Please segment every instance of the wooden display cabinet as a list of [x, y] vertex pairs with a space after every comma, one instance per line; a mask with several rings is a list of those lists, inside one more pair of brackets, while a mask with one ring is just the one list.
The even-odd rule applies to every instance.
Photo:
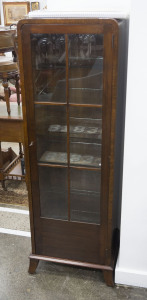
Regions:
[[[123, 110], [123, 102], [121, 89], [124, 84], [122, 78], [120, 88], [120, 97], [117, 97], [117, 90], [119, 73], [118, 68], [118, 34], [121, 41], [121, 25], [126, 23], [120, 20], [104, 19], [26, 19], [20, 21], [18, 25], [18, 43], [20, 68], [22, 88], [25, 141], [26, 166], [29, 185], [29, 197], [32, 244], [32, 253], [30, 257], [30, 265], [29, 272], [34, 273], [39, 260], [43, 260], [92, 268], [103, 270], [105, 281], [110, 286], [114, 286], [114, 270], [119, 244], [118, 224], [119, 208], [119, 192], [118, 187], [120, 179], [121, 159], [121, 149]], [[117, 125], [120, 133], [117, 134]]]

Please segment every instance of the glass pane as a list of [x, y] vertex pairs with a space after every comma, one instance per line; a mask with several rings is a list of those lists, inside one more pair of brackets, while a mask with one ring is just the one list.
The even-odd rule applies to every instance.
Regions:
[[97, 171], [81, 170], [75, 169], [71, 169], [70, 174], [70, 178], [71, 182], [70, 184], [71, 188], [70, 193], [70, 201], [71, 207], [70, 205], [71, 221], [75, 221], [100, 224], [100, 173]]
[[34, 96], [34, 101], [57, 102], [66, 102], [66, 66], [65, 43], [65, 36], [62, 34], [31, 34], [32, 59], [33, 65], [33, 70]]
[[44, 217], [58, 219], [62, 219], [67, 220], [68, 216], [67, 214], [68, 212], [67, 204], [68, 202], [67, 195], [68, 197], [67, 186], [67, 169], [65, 168], [57, 168], [43, 167], [39, 167], [39, 180], [40, 194], [41, 216]]
[[93, 34], [73, 34], [69, 36], [69, 103], [98, 104], [102, 104], [103, 84], [103, 35]]
[[101, 168], [101, 149], [102, 129], [102, 112], [100, 108], [74, 107], [70, 107], [70, 144], [70, 165], [93, 167]]
[[61, 106], [47, 105], [36, 104], [35, 107], [35, 122], [36, 126], [37, 148], [37, 158], [39, 162], [41, 162], [53, 164], [67, 164], [67, 136], [66, 113], [66, 108], [65, 106]]

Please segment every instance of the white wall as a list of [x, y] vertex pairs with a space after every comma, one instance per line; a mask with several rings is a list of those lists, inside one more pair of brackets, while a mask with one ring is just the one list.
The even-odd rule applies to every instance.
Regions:
[[108, 11], [119, 10], [126, 10], [128, 13], [130, 6], [130, 2], [131, 0], [90, 0], [72, 0], [74, 1], [65, 0], [59, 1], [61, 0], [55, 0], [51, 2], [50, 0], [47, 0], [48, 5], [47, 6], [48, 10], [53, 11], [95, 11], [101, 10], [101, 11], [105, 10], [104, 11], [110, 10]]
[[116, 270], [116, 282], [133, 285], [147, 287], [147, 27], [146, 23], [147, 5], [147, 0], [133, 0], [131, 8], [130, 29], [129, 47], [128, 68], [127, 93], [125, 132], [124, 166], [123, 187], [122, 201], [121, 236], [120, 252]]
[[147, 287], [147, 28], [146, 24], [147, 4], [147, 0], [105, 0], [101, 1], [95, 0], [76, 0], [72, 1], [64, 0], [54, 0], [52, 3], [48, 0], [48, 9], [51, 11], [102, 11], [122, 11], [130, 12], [130, 27], [129, 46], [128, 69], [127, 91], [126, 108], [125, 138], [124, 161], [123, 189], [122, 196], [121, 236], [120, 251], [115, 274], [115, 283]]

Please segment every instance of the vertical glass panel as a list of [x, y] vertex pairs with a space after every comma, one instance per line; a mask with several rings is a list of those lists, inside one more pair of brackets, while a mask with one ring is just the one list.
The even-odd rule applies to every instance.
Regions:
[[67, 215], [68, 211], [67, 204], [68, 201], [67, 196], [68, 195], [67, 188], [67, 169], [65, 168], [39, 167], [39, 182], [40, 194], [41, 216], [43, 217], [50, 218], [67, 220], [68, 216]]
[[69, 36], [69, 103], [92, 104], [102, 104], [103, 84], [103, 35], [93, 34], [73, 34]]
[[100, 173], [97, 171], [83, 170], [75, 169], [71, 169], [70, 174], [70, 184], [71, 188], [70, 193], [70, 204], [71, 204], [70, 208], [71, 220], [75, 221], [100, 224]]
[[39, 162], [41, 162], [53, 164], [67, 164], [67, 136], [66, 113], [66, 106], [47, 105], [37, 104], [35, 106], [35, 123], [36, 127], [37, 149], [37, 157]]
[[66, 102], [66, 66], [65, 43], [65, 36], [62, 34], [31, 34], [32, 59], [33, 65], [33, 73], [34, 97], [35, 101], [56, 102]]
[[70, 122], [70, 165], [79, 166], [94, 167], [101, 168], [101, 150], [102, 128], [102, 112], [100, 108], [82, 107], [70, 107], [70, 114], [69, 118]]

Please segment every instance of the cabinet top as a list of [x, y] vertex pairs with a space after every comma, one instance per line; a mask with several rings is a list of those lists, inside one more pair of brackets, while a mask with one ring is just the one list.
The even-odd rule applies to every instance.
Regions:
[[32, 11], [28, 13], [29, 18], [61, 18], [69, 18], [67, 19], [74, 18], [100, 18], [119, 19], [124, 19], [128, 18], [128, 14], [127, 12], [109, 11], [104, 12], [102, 11], [96, 11], [84, 12], [86, 11], [78, 12], [72, 12], [68, 11], [64, 12], [60, 11], [54, 11], [52, 12], [48, 10], [35, 10], [37, 11]]
[[58, 18], [47, 18], [49, 17], [41, 18], [40, 17], [36, 18], [37, 17], [32, 18], [26, 17], [28, 18], [23, 19], [18, 22], [17, 27], [18, 31], [21, 30], [23, 25], [29, 25], [35, 27], [33, 26], [44, 25], [65, 25], [67, 28], [68, 26], [66, 25], [71, 25], [72, 26], [77, 25], [83, 26], [88, 25], [98, 25], [101, 29], [102, 32], [105, 28], [109, 28], [109, 30], [113, 32], [113, 33], [118, 31], [119, 23], [122, 22], [122, 19], [104, 18], [95, 18], [97, 17], [91, 18], [86, 17], [82, 18]]

